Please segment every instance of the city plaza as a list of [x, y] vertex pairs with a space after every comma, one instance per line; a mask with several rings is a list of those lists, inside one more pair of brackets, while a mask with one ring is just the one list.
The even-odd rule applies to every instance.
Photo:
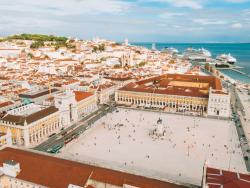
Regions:
[[167, 180], [181, 182], [186, 182], [191, 184], [200, 185], [202, 180], [203, 168], [205, 164], [214, 167], [234, 171], [246, 172], [246, 169], [237, 134], [234, 124], [231, 120], [223, 120], [190, 116], [179, 115], [148, 111], [136, 110], [125, 108], [119, 108], [115, 111], [108, 114], [97, 121], [76, 140], [64, 147], [58, 155], [65, 158], [111, 168], [123, 171], [128, 171], [133, 173], [163, 180]]

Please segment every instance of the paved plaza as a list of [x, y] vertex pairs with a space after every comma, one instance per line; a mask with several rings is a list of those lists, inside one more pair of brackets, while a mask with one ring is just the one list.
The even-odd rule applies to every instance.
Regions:
[[[235, 127], [232, 121], [212, 119], [197, 117], [169, 114], [126, 109], [119, 108], [118, 110], [103, 117], [97, 121], [91, 128], [86, 131], [75, 141], [66, 146], [59, 155], [59, 156], [112, 168], [167, 180], [179, 181], [199, 185], [201, 184], [203, 168], [205, 161], [211, 167], [220, 168], [235, 171], [246, 172], [246, 168], [243, 159]], [[162, 138], [151, 134], [157, 126], [157, 121], [161, 118], [165, 134]]]

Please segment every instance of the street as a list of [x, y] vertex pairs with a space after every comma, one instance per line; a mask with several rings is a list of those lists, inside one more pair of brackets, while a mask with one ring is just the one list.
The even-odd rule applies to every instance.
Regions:
[[231, 85], [230, 90], [231, 94], [232, 110], [233, 120], [235, 123], [236, 128], [240, 142], [242, 144], [240, 144], [244, 158], [247, 170], [250, 172], [250, 151], [249, 142], [244, 131], [242, 120], [239, 115], [240, 114], [242, 114], [243, 110], [242, 106], [239, 99], [236, 94], [236, 89], [234, 85]]
[[44, 142], [33, 148], [34, 149], [40, 151], [48, 152], [48, 150], [50, 150], [56, 147], [58, 147], [58, 151], [60, 148], [61, 147], [63, 147], [67, 139], [71, 139], [74, 137], [76, 138], [81, 134], [87, 129], [97, 120], [101, 118], [102, 116], [107, 115], [105, 114], [114, 110], [114, 106], [110, 104], [108, 105], [103, 105], [96, 111], [92, 113], [81, 119], [81, 120], [67, 128], [63, 130], [59, 133], [53, 136]]

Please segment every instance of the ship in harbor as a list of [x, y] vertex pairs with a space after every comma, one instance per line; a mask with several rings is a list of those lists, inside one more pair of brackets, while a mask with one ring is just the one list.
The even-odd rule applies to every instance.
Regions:
[[230, 54], [222, 54], [218, 56], [217, 57], [216, 59], [222, 62], [231, 64], [235, 64], [237, 61], [238, 60], [234, 57], [229, 53]]
[[212, 55], [209, 51], [203, 48], [200, 49], [188, 48], [184, 51], [184, 57], [194, 62], [206, 62], [210, 60]]
[[195, 56], [193, 55], [199, 56], [210, 57], [212, 56], [211, 52], [203, 48], [199, 49], [189, 48], [187, 48], [184, 53], [186, 55], [190, 55]]
[[178, 54], [179, 52], [176, 48], [170, 47], [166, 47], [162, 49], [162, 52], [165, 52], [171, 54]]

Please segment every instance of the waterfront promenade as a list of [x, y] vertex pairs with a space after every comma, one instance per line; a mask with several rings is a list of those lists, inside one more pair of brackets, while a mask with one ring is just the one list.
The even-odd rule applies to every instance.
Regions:
[[249, 110], [250, 104], [249, 95], [244, 91], [237, 90], [235, 86], [231, 85], [230, 89], [231, 91], [232, 109], [233, 115], [233, 119], [235, 122], [236, 129], [238, 134], [239, 140], [247, 170], [250, 172], [250, 142], [249, 144], [250, 136], [250, 117]]

